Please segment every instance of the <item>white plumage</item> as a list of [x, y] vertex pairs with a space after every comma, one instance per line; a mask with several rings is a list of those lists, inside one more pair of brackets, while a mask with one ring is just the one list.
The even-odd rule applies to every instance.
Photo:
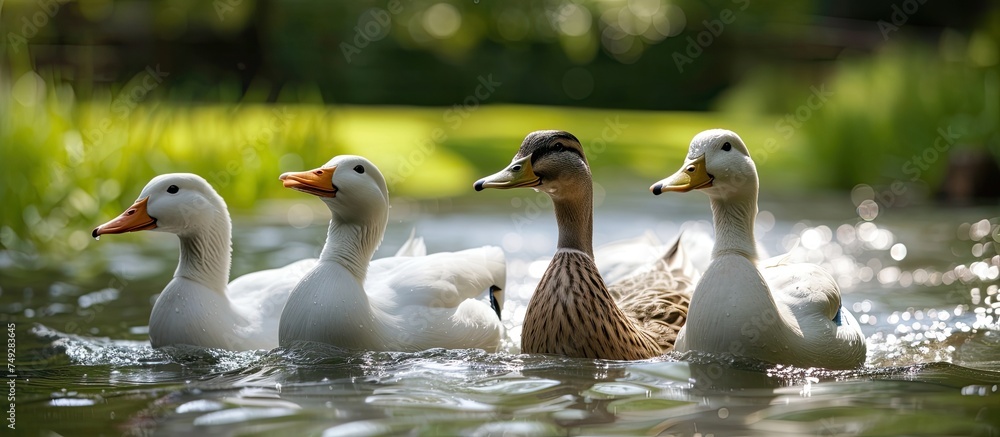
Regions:
[[686, 326], [680, 332], [675, 348], [679, 351], [694, 350], [747, 356], [770, 362], [805, 367], [822, 367], [834, 369], [856, 368], [864, 364], [866, 356], [865, 339], [856, 320], [842, 305], [839, 287], [830, 274], [818, 266], [810, 264], [789, 264], [778, 258], [759, 263], [753, 232], [757, 208], [758, 180], [755, 166], [743, 141], [733, 132], [718, 129], [701, 132], [692, 140], [686, 162], [678, 172], [651, 187], [652, 192], [701, 190], [710, 196], [715, 224], [716, 239], [711, 262], [693, 293]]
[[[175, 233], [180, 241], [180, 255], [175, 275], [159, 295], [151, 312], [149, 326], [150, 341], [153, 347], [182, 344], [232, 350], [272, 349], [278, 346], [278, 329], [281, 312], [291, 291], [303, 276], [317, 265], [317, 259], [306, 259], [278, 268], [249, 273], [235, 279], [227, 285], [231, 262], [231, 222], [226, 203], [204, 179], [194, 174], [179, 173], [156, 176], [143, 188], [136, 203], [115, 219], [96, 228], [93, 236], [145, 230]], [[423, 256], [426, 250], [421, 238], [411, 237], [399, 250], [395, 257], [377, 260], [372, 263], [372, 271], [388, 270], [409, 256]]]
[[280, 343], [287, 346], [297, 341], [317, 341], [351, 349], [413, 351], [437, 347], [454, 348], [480, 348], [495, 352], [505, 331], [499, 318], [506, 275], [505, 257], [500, 249], [490, 246], [449, 253], [387, 258], [368, 263], [383, 236], [387, 220], [388, 194], [383, 176], [371, 162], [360, 156], [337, 156], [317, 170], [282, 175], [285, 186], [318, 196], [327, 204], [333, 216], [324, 248], [318, 263], [293, 290], [281, 316]]
[[233, 350], [270, 349], [278, 345], [277, 326], [279, 316], [288, 294], [301, 277], [317, 263], [315, 259], [298, 261], [281, 268], [260, 271], [241, 276], [228, 284], [231, 259], [231, 222], [225, 202], [203, 178], [193, 174], [178, 173], [157, 176], [143, 188], [136, 203], [115, 219], [94, 229], [93, 236], [145, 230], [174, 233], [180, 238], [180, 256], [174, 276], [157, 298], [150, 315], [149, 330], [152, 347], [183, 344]]

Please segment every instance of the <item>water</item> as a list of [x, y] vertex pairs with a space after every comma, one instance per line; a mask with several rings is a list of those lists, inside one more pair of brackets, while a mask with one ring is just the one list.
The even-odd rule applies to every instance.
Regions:
[[[516, 351], [525, 305], [556, 241], [555, 224], [545, 198], [526, 192], [477, 197], [469, 202], [394, 203], [390, 229], [379, 255], [393, 253], [414, 226], [432, 251], [501, 243], [509, 255], [507, 302], [503, 313], [511, 338], [503, 352], [491, 355], [477, 350], [431, 350], [418, 353], [352, 352], [317, 344], [241, 353], [189, 348], [151, 349], [147, 337], [148, 314], [155, 296], [173, 273], [178, 247], [174, 237], [149, 232], [94, 241], [80, 258], [56, 267], [12, 252], [0, 255], [3, 272], [0, 317], [15, 328], [15, 428], [26, 435], [54, 432], [63, 435], [120, 434], [260, 435], [281, 432], [298, 435], [800, 435], [1000, 435], [1000, 343], [998, 282], [1000, 227], [996, 209], [912, 209], [875, 212], [840, 198], [762, 204], [757, 236], [770, 253], [790, 252], [793, 259], [821, 263], [842, 283], [845, 302], [862, 324], [870, 346], [866, 368], [854, 371], [786, 368], [728, 356], [676, 353], [632, 363], [521, 355]], [[233, 271], [239, 274], [316, 255], [323, 241], [326, 212], [316, 209], [312, 223], [302, 222], [302, 207], [320, 207], [306, 202], [270, 207], [259, 218], [237, 220]], [[594, 240], [599, 244], [651, 231], [666, 240], [709, 213], [703, 196], [660, 198], [606, 196], [599, 186]], [[301, 229], [286, 225], [292, 210]]]

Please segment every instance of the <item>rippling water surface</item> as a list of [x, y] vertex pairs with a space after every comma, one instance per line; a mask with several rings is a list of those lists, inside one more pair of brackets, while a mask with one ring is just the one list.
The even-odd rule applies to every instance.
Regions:
[[[151, 349], [146, 326], [153, 299], [172, 274], [178, 250], [173, 236], [153, 233], [109, 237], [88, 247], [86, 256], [64, 265], [44, 265], [24, 254], [1, 252], [0, 317], [14, 329], [16, 358], [5, 394], [13, 387], [16, 429], [27, 434], [196, 434], [433, 435], [1000, 435], [1000, 280], [1000, 222], [996, 208], [879, 210], [860, 193], [854, 200], [838, 198], [762, 205], [757, 230], [765, 249], [773, 254], [790, 251], [791, 260], [817, 262], [833, 273], [868, 339], [869, 355], [865, 368], [854, 371], [787, 368], [731, 357], [695, 353], [673, 354], [634, 363], [519, 355], [517, 348], [525, 306], [555, 244], [556, 231], [550, 205], [539, 195], [497, 196], [474, 206], [396, 202], [381, 255], [393, 253], [414, 226], [432, 252], [488, 244], [502, 245], [508, 254], [508, 293], [503, 315], [510, 338], [503, 353], [490, 354], [475, 350], [430, 350], [418, 353], [352, 352], [318, 344], [240, 353], [190, 348]], [[240, 274], [316, 255], [323, 241], [326, 212], [309, 207], [281, 205], [252, 220], [237, 219], [233, 273]], [[595, 243], [599, 244], [651, 232], [666, 242], [680, 229], [709, 228], [707, 201], [694, 195], [684, 199], [606, 198], [598, 185]], [[705, 244], [692, 235], [690, 245]]]

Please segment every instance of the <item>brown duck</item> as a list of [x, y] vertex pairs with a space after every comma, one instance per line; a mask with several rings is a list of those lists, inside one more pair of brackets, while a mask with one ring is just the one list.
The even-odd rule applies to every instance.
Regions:
[[653, 261], [650, 267], [609, 287], [605, 285], [594, 261], [592, 242], [593, 226], [593, 193], [590, 169], [579, 140], [570, 133], [562, 131], [538, 131], [528, 134], [508, 168], [475, 182], [475, 189], [528, 187], [548, 194], [553, 200], [559, 231], [558, 248], [528, 305], [522, 332], [522, 353], [558, 354], [574, 357], [627, 360], [646, 359], [672, 350], [678, 331], [684, 324], [693, 286], [695, 273], [677, 240], [662, 258]]

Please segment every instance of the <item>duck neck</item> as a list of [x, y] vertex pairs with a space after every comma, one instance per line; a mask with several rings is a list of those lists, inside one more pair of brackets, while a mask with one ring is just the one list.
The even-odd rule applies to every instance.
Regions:
[[224, 294], [226, 290], [230, 272], [231, 260], [231, 223], [228, 212], [223, 211], [207, 221], [203, 225], [192, 227], [192, 231], [178, 235], [180, 240], [180, 255], [175, 277], [183, 277], [197, 282], [213, 290]]
[[726, 198], [712, 196], [711, 200], [716, 238], [712, 258], [716, 259], [723, 255], [734, 254], [745, 257], [754, 263], [758, 258], [754, 234], [755, 220], [758, 211], [756, 189], [750, 193], [734, 195]]
[[592, 182], [589, 176], [573, 184], [579, 192], [574, 195], [565, 195], [568, 193], [549, 193], [552, 197], [558, 226], [558, 249], [572, 249], [580, 251], [588, 255], [593, 259], [593, 249], [592, 245], [593, 231], [593, 193]]
[[[320, 256], [320, 261], [330, 261], [338, 263], [346, 269], [363, 285], [371, 258], [381, 242], [387, 222], [386, 218], [368, 223], [352, 223], [339, 221], [336, 217], [330, 222], [327, 239]], [[380, 216], [385, 217], [386, 213]]]

